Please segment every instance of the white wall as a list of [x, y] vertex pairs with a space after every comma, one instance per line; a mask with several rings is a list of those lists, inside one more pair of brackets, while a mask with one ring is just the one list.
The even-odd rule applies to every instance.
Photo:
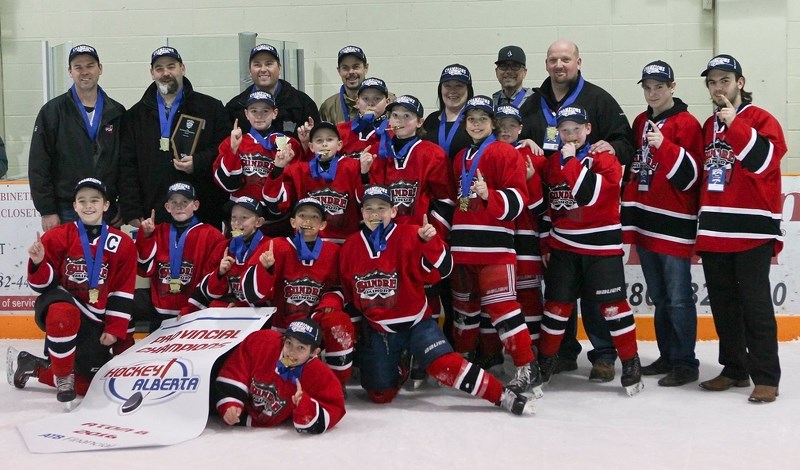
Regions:
[[[528, 86], [537, 86], [546, 76], [543, 62], [547, 45], [558, 38], [571, 38], [580, 45], [585, 77], [611, 91], [632, 119], [645, 106], [637, 83], [642, 65], [661, 58], [676, 68], [679, 95], [702, 121], [711, 110], [700, 73], [714, 52], [715, 12], [702, 9], [703, 0], [595, 0], [527, 1], [473, 0], [453, 1], [351, 0], [271, 0], [267, 2], [251, 0], [186, 0], [182, 2], [135, 0], [4, 0], [0, 5], [6, 134], [11, 160], [10, 175], [25, 175], [27, 143], [41, 100], [40, 40], [86, 42], [98, 48], [105, 71], [100, 84], [116, 99], [130, 107], [149, 83], [149, 54], [168, 36], [175, 38], [187, 65], [187, 76], [202, 90], [226, 102], [237, 90], [236, 52], [235, 34], [241, 31], [256, 31], [263, 37], [295, 41], [305, 50], [306, 90], [318, 103], [335, 92], [340, 84], [335, 68], [338, 48], [353, 43], [365, 49], [370, 63], [370, 74], [385, 79], [394, 93], [418, 95], [428, 111], [435, 109], [436, 84], [442, 67], [456, 61], [468, 66], [473, 74], [476, 92], [489, 94], [498, 88], [492, 69], [498, 48], [508, 44], [518, 44], [528, 52]], [[782, 8], [760, 8], [761, 2], [719, 0], [722, 22], [736, 24], [718, 36], [724, 49], [741, 59], [748, 74], [748, 88], [756, 94], [757, 103], [766, 98], [780, 102], [769, 110], [787, 117], [784, 126], [795, 142], [800, 128], [800, 66], [789, 63], [784, 105], [780, 106], [781, 92], [768, 93], [748, 62], [759, 53], [781, 50], [780, 62], [791, 56], [800, 64], [800, 1], [766, 0]], [[746, 6], [756, 11], [736, 21], [735, 10]], [[759, 16], [759, 30], [747, 25], [748, 16]], [[783, 167], [800, 171], [800, 157]], [[766, 31], [772, 32], [769, 49], [762, 40]], [[788, 40], [777, 40], [781, 30], [788, 33]]]

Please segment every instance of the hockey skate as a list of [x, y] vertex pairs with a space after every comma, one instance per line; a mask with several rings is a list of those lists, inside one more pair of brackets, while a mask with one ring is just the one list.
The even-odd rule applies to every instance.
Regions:
[[74, 387], [74, 374], [62, 377], [55, 377], [55, 381], [57, 392], [57, 401], [64, 403], [73, 401], [76, 397], [76, 393]]
[[554, 372], [557, 360], [557, 356], [539, 356], [538, 362], [540, 371], [540, 379], [542, 384], [548, 384]]
[[538, 362], [534, 359], [531, 363], [516, 368], [514, 377], [510, 380], [506, 386], [509, 389], [519, 394], [530, 392], [537, 399], [543, 397], [542, 386], [542, 379]]
[[641, 380], [641, 365], [639, 357], [637, 352], [632, 358], [622, 362], [622, 369], [621, 384], [626, 390], [627, 396], [632, 396], [642, 391], [645, 386]]
[[515, 415], [532, 414], [536, 411], [536, 400], [530, 398], [507, 387], [504, 386], [500, 401], [497, 405]]
[[10, 346], [7, 351], [7, 379], [10, 385], [20, 389], [24, 388], [29, 378], [34, 377], [38, 377], [38, 368], [47, 368], [50, 364], [48, 360], [33, 355], [25, 351], [20, 352]]

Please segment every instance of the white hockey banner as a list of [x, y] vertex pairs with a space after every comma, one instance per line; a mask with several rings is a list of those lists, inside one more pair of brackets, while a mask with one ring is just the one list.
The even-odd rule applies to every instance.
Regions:
[[208, 416], [211, 368], [217, 358], [241, 342], [248, 334], [261, 328], [273, 312], [273, 308], [216, 308], [200, 311], [177, 320], [165, 321], [161, 328], [103, 366], [95, 376], [83, 401], [72, 412], [17, 426], [29, 450], [34, 453], [52, 453], [171, 445], [195, 438], [203, 432]]

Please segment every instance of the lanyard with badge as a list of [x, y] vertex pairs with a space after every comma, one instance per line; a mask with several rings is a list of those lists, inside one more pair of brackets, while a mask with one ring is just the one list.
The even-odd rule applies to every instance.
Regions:
[[[651, 129], [651, 125], [647, 121], [643, 127], [641, 141], [641, 159], [638, 168], [638, 191], [643, 192], [648, 192], [654, 169], [649, 163], [651, 152], [647, 140], [647, 134]], [[667, 119], [663, 119], [655, 124], [660, 130]]]
[[714, 124], [714, 132], [712, 144], [713, 150], [712, 165], [709, 166], [707, 181], [707, 190], [711, 192], [720, 192], [724, 191], [726, 182], [728, 176], [729, 164], [722, 162], [721, 150], [718, 146], [719, 136], [727, 130], [726, 126], [720, 122], [720, 119], [715, 117]]
[[565, 100], [556, 112], [550, 109], [544, 97], [540, 98], [542, 113], [547, 123], [547, 127], [542, 148], [549, 151], [555, 151], [559, 149], [560, 139], [557, 130], [557, 120], [556, 118], [558, 110], [565, 108], [569, 106], [575, 101], [582, 90], [585, 82], [582, 76], [580, 76], [576, 87], [570, 95]]

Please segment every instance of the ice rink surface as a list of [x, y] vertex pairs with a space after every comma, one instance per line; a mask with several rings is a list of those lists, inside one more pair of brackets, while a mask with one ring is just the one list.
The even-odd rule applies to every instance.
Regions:
[[[645, 389], [641, 394], [629, 398], [619, 384], [620, 364], [614, 382], [599, 384], [587, 381], [590, 365], [583, 354], [576, 371], [554, 376], [534, 416], [516, 417], [484, 401], [459, 392], [427, 384], [417, 391], [403, 391], [392, 404], [376, 405], [368, 402], [365, 394], [355, 382], [348, 386], [347, 414], [333, 430], [320, 436], [298, 435], [289, 424], [273, 429], [228, 428], [213, 415], [201, 437], [175, 446], [62, 454], [30, 455], [15, 425], [65, 412], [64, 405], [56, 401], [55, 392], [32, 379], [23, 391], [4, 383], [0, 387], [0, 467], [8, 469], [143, 469], [243, 469], [255, 466], [274, 469], [501, 469], [505, 470], [578, 469], [800, 469], [800, 341], [779, 345], [783, 374], [778, 401], [758, 406], [747, 401], [751, 388], [734, 389], [724, 392], [706, 392], [695, 383], [676, 388], [658, 387], [656, 377], [644, 377]], [[716, 341], [697, 343], [701, 381], [719, 374]], [[29, 340], [0, 340], [3, 357], [8, 346], [41, 354], [42, 342]], [[657, 358], [655, 342], [639, 342], [643, 366]]]

